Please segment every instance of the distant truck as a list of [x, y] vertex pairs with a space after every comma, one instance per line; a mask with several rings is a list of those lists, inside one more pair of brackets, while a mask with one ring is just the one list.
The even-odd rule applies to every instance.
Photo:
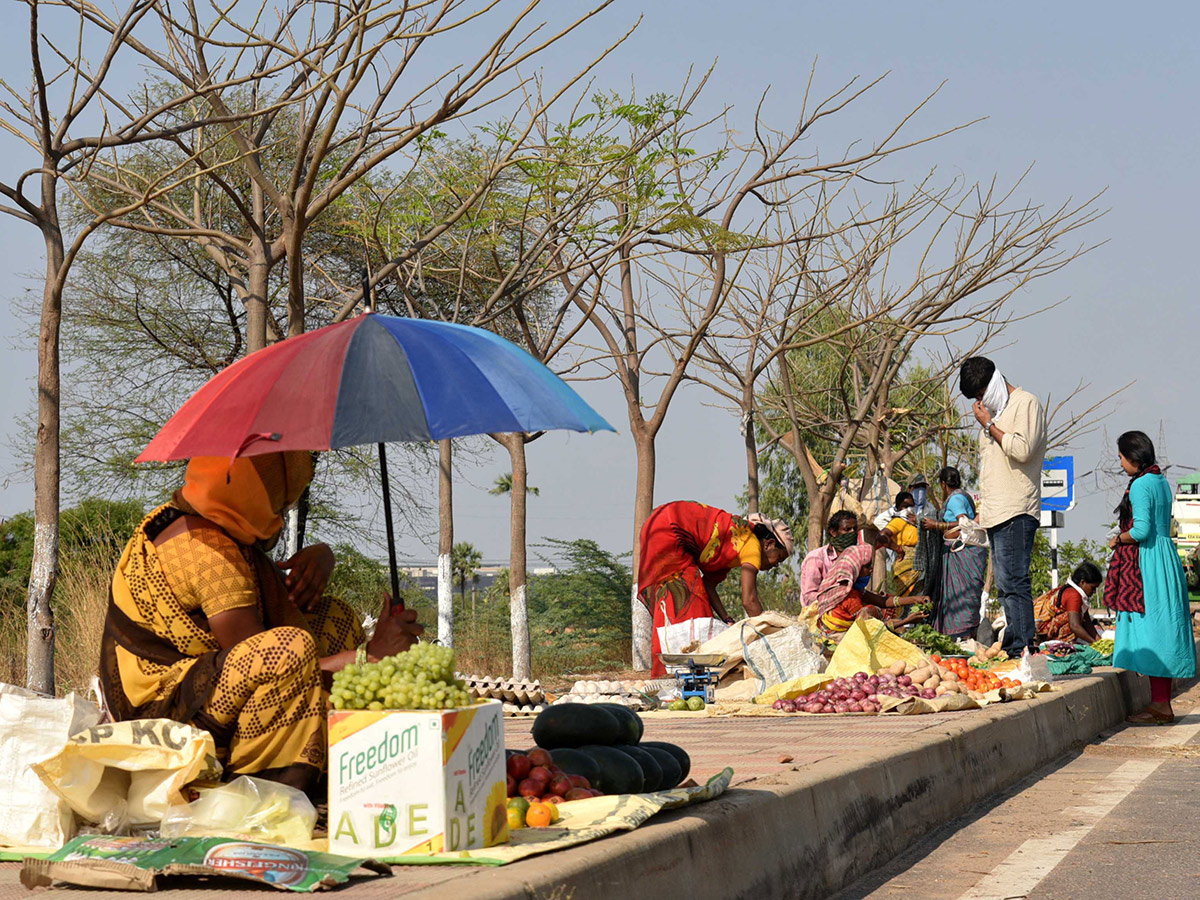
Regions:
[[1186, 572], [1189, 589], [1194, 592], [1200, 591], [1200, 472], [1178, 479], [1172, 510], [1172, 537]]

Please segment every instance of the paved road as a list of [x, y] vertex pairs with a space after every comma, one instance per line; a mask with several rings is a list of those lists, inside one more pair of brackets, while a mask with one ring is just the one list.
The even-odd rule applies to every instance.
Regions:
[[1056, 761], [1016, 786], [934, 832], [889, 864], [836, 895], [835, 900], [890, 900], [918, 897], [922, 900], [1149, 900], [1177, 900], [1200, 897], [1200, 688], [1196, 685], [1174, 699], [1176, 714], [1188, 713], [1171, 727], [1124, 727], [1102, 734], [1079, 753]]

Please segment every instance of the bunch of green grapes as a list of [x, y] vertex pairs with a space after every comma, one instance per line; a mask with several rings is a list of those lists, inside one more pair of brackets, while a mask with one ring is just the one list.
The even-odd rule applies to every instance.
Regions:
[[362, 665], [349, 665], [333, 675], [331, 700], [335, 709], [367, 709], [371, 710], [394, 709], [444, 709], [471, 705], [471, 701], [466, 684], [456, 677], [454, 652], [452, 648], [429, 643], [418, 643], [407, 651]]

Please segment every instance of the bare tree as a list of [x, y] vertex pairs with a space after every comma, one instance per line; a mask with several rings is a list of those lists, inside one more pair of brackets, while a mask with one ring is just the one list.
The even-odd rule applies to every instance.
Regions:
[[[824, 348], [834, 345], [838, 339], [888, 314], [887, 307], [863, 310], [865, 319], [846, 314], [844, 298], [864, 289], [864, 280], [886, 244], [875, 242], [876, 252], [850, 260], [828, 246], [847, 233], [874, 234], [882, 230], [899, 231], [898, 224], [910, 218], [919, 221], [929, 198], [924, 182], [903, 201], [886, 205], [881, 213], [871, 213], [860, 200], [843, 213], [836, 204], [853, 182], [842, 182], [816, 194], [804, 210], [795, 203], [778, 203], [762, 224], [770, 230], [762, 248], [751, 251], [731, 278], [730, 295], [696, 352], [696, 366], [686, 377], [706, 385], [737, 413], [746, 449], [748, 511], [759, 512], [759, 455], [768, 448], [758, 446], [761, 429], [756, 425], [758, 380], [784, 355], [805, 352], [828, 356]], [[692, 292], [679, 291], [685, 321], [693, 321]]]
[[[127, 42], [168, 78], [190, 87], [204, 86], [204, 102], [229, 120], [253, 114], [251, 125], [197, 136], [209, 153], [233, 153], [245, 163], [246, 184], [218, 184], [244, 217], [248, 233], [239, 242], [195, 219], [194, 208], [181, 204], [149, 211], [176, 220], [173, 226], [149, 220], [142, 227], [199, 240], [216, 255], [235, 253], [248, 274], [248, 351], [266, 343], [266, 278], [275, 263], [286, 261], [286, 334], [303, 333], [307, 318], [304, 240], [309, 228], [354, 185], [452, 121], [474, 117], [505, 99], [527, 81], [518, 68], [604, 10], [608, 0], [547, 35], [531, 19], [541, 0], [533, 0], [493, 27], [491, 38], [462, 60], [463, 32], [479, 25], [501, 6], [501, 1], [437, 0], [399, 4], [381, 0], [292, 0], [273, 9], [262, 0], [234, 0], [204, 22], [191, 4], [187, 20], [176, 22], [162, 15], [163, 38], [156, 45], [127, 38]], [[62, 0], [87, 20], [111, 32], [117, 24], [90, 0]], [[475, 203], [486, 185], [465, 195], [450, 216], [432, 226], [418, 241], [431, 241]], [[411, 83], [418, 64], [442, 50], [450, 61], [437, 75]], [[350, 314], [363, 297], [360, 291], [345, 304], [335, 320]], [[270, 92], [260, 84], [265, 74], [282, 86]], [[412, 245], [393, 265], [400, 265], [418, 250]], [[194, 143], [184, 148], [190, 155], [204, 157]], [[522, 142], [514, 134], [510, 153]]]
[[[30, 83], [26, 89], [1, 81], [0, 125], [34, 152], [28, 168], [0, 182], [0, 193], [8, 202], [0, 210], [37, 228], [43, 236], [46, 259], [39, 324], [37, 436], [34, 457], [35, 521], [34, 557], [27, 597], [29, 643], [27, 661], [27, 684], [46, 694], [54, 691], [54, 626], [51, 602], [58, 571], [58, 517], [60, 502], [60, 334], [63, 300], [71, 270], [86, 241], [106, 223], [130, 214], [172, 190], [192, 170], [193, 159], [163, 170], [120, 201], [69, 224], [60, 209], [65, 196], [82, 199], [80, 183], [121, 148], [166, 140], [211, 123], [212, 119], [191, 117], [181, 121], [179, 111], [191, 109], [202, 92], [192, 87], [146, 99], [138, 106], [120, 104], [108, 86], [134, 35], [156, 16], [165, 15], [152, 0], [133, 0], [99, 33], [88, 20], [68, 15], [46, 26], [41, 14], [62, 4], [23, 0], [28, 11]], [[73, 41], [62, 50], [51, 33], [61, 27]], [[232, 126], [233, 116], [222, 120]]]
[[[848, 260], [868, 254], [869, 287], [847, 298], [847, 316], [872, 322], [870, 326], [845, 332], [832, 352], [842, 360], [832, 381], [816, 384], [805, 381], [803, 357], [781, 356], [777, 361], [768, 393], [770, 410], [762, 421], [773, 436], [788, 435], [787, 446], [803, 476], [809, 497], [809, 545], [814, 546], [852, 454], [866, 442], [878, 449], [880, 440], [864, 441], [865, 428], [882, 427], [893, 408], [887, 401], [889, 386], [900, 383], [921, 341], [976, 329], [986, 330], [1013, 320], [1012, 298], [1037, 279], [1055, 273], [1088, 249], [1080, 245], [1063, 246], [1065, 239], [1100, 216], [1091, 199], [1082, 203], [1069, 201], [1051, 210], [1028, 204], [1009, 205], [1019, 183], [1004, 193], [994, 183], [962, 192], [953, 205], [940, 198], [932, 208], [938, 215], [925, 219], [924, 232], [908, 230], [898, 234], [882, 232], [863, 246], [844, 248]], [[891, 260], [901, 258], [899, 239], [920, 249], [905, 255], [918, 263], [906, 281], [895, 277]], [[811, 444], [815, 438], [828, 442], [828, 477], [822, 481], [812, 463]], [[887, 253], [879, 254], [878, 241], [886, 241]], [[886, 315], [871, 316], [871, 310], [887, 309]]]

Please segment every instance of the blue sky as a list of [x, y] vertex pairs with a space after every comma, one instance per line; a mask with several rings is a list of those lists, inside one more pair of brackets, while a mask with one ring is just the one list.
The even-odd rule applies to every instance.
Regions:
[[[944, 81], [943, 89], [914, 125], [929, 132], [986, 115], [986, 121], [905, 158], [914, 178], [935, 162], [947, 177], [1012, 180], [1033, 163], [1022, 196], [1050, 205], [1108, 189], [1100, 204], [1112, 210], [1084, 236], [1104, 245], [1018, 298], [1031, 309], [1066, 298], [1068, 302], [1041, 317], [1015, 325], [994, 357], [1011, 380], [1041, 395], [1064, 396], [1082, 377], [1097, 396], [1137, 378], [1103, 423], [1111, 439], [1130, 427], [1165, 436], [1165, 454], [1173, 463], [1200, 467], [1200, 420], [1194, 412], [1200, 341], [1194, 270], [1200, 190], [1196, 159], [1200, 135], [1200, 59], [1193, 48], [1200, 12], [1194, 4], [1166, 3], [1135, 9], [1126, 4], [1066, 2], [1052, 4], [687, 2], [619, 2], [575, 42], [543, 60], [551, 79], [572, 69], [586, 45], [610, 40], [644, 11], [642, 26], [598, 71], [598, 85], [625, 89], [633, 79], [640, 93], [676, 88], [689, 66], [718, 65], [703, 102], [712, 110], [731, 103], [735, 126], [746, 127], [759, 94], [770, 85], [767, 119], [780, 126], [790, 125], [815, 58], [818, 92], [830, 92], [854, 76], [870, 79], [889, 71], [885, 82], [817, 138], [834, 153], [847, 138], [873, 136]], [[530, 538], [591, 536], [613, 550], [629, 549], [635, 462], [621, 393], [615, 384], [586, 385], [581, 392], [622, 434], [548, 435], [529, 448], [530, 479], [542, 492], [530, 501]], [[713, 398], [695, 386], [678, 396], [660, 438], [657, 502], [688, 497], [731, 507], [745, 480], [736, 417], [710, 406]], [[484, 490], [508, 465], [497, 455], [465, 474], [456, 493], [456, 537], [475, 543], [489, 560], [507, 556], [507, 504]], [[7, 309], [0, 308], [6, 390], [0, 392], [0, 420], [13, 435], [14, 417], [32, 404], [33, 343]], [[40, 242], [33, 229], [6, 218], [0, 220], [0, 262], [10, 300], [28, 288], [20, 275], [39, 266]], [[1116, 497], [1081, 483], [1079, 508], [1068, 516], [1067, 535], [1101, 537]], [[3, 76], [20, 82], [24, 49], [20, 28], [0, 34]], [[1076, 449], [1078, 470], [1087, 471], [1116, 455], [1098, 433]], [[0, 516], [30, 508], [31, 485], [10, 480], [0, 495]], [[434, 545], [422, 536], [406, 538], [402, 550], [412, 559], [431, 559]], [[7, 447], [0, 448], [0, 472], [11, 471], [15, 462]], [[573, 0], [558, 9], [584, 7]]]

